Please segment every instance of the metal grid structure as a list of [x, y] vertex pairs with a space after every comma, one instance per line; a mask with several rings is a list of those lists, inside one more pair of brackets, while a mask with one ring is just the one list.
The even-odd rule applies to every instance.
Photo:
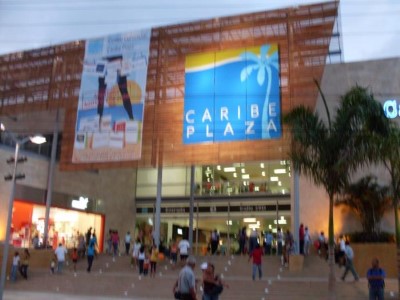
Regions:
[[167, 166], [205, 164], [219, 164], [243, 161], [286, 159], [289, 145], [289, 137], [284, 127], [282, 139], [193, 145], [182, 145], [185, 60], [187, 54], [207, 52], [273, 43], [277, 43], [279, 47], [280, 67], [281, 110], [283, 114], [298, 105], [303, 104], [314, 108], [318, 94], [314, 80], [320, 80], [329, 54], [329, 48], [332, 37], [337, 37], [338, 33], [334, 32], [337, 22], [339, 2], [326, 2], [324, 3], [241, 15], [155, 28], [152, 31], [147, 81], [143, 136], [142, 159], [138, 161], [103, 163], [71, 164], [76, 117], [85, 41], [79, 41], [31, 51], [14, 53], [0, 57], [0, 115], [14, 115], [35, 111], [42, 111], [52, 114], [56, 108], [65, 111], [62, 152], [60, 166], [64, 170], [78, 170], [123, 167], [141, 167], [163, 165]]

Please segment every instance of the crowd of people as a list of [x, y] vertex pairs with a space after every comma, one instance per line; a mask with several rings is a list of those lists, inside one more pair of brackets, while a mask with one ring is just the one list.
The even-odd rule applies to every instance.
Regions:
[[[138, 272], [139, 276], [148, 276], [152, 278], [156, 277], [158, 261], [168, 255], [173, 268], [181, 267], [178, 278], [173, 288], [175, 299], [196, 299], [196, 293], [199, 283], [195, 279], [193, 271], [196, 264], [195, 258], [191, 256], [192, 250], [189, 241], [183, 238], [179, 240], [171, 240], [167, 248], [162, 245], [158, 246], [154, 243], [150, 243], [138, 235], [133, 244], [129, 230], [123, 239], [124, 249], [120, 249], [121, 241], [117, 230], [110, 230], [107, 239], [107, 253], [114, 258], [123, 255], [129, 256], [132, 268]], [[252, 263], [251, 276], [254, 281], [257, 277], [261, 280], [263, 275], [262, 266], [263, 255], [277, 254], [283, 266], [288, 266], [292, 254], [296, 253], [306, 256], [310, 255], [312, 244], [320, 257], [327, 258], [328, 252], [328, 242], [322, 230], [313, 242], [308, 227], [301, 224], [299, 228], [298, 245], [295, 241], [293, 235], [289, 229], [284, 232], [279, 227], [274, 235], [270, 229], [260, 235], [256, 230], [251, 230], [249, 236], [244, 226], [238, 234], [239, 254], [247, 256]], [[65, 262], [69, 257], [72, 262], [74, 272], [76, 272], [78, 260], [87, 257], [87, 272], [91, 272], [94, 259], [98, 251], [97, 237], [90, 227], [85, 235], [79, 235], [78, 244], [69, 254], [65, 246], [61, 242], [54, 251], [54, 257], [51, 261], [50, 266], [51, 272], [59, 274], [63, 272]], [[202, 300], [217, 300], [224, 288], [229, 286], [215, 273], [215, 266], [210, 262], [203, 262], [201, 266], [202, 274], [201, 289], [203, 293]], [[351, 272], [355, 281], [359, 281], [359, 276], [353, 264], [355, 255], [349, 241], [344, 236], [340, 235], [335, 246], [335, 261], [339, 267], [345, 267], [341, 278], [344, 282], [348, 273]], [[378, 258], [373, 258], [371, 267], [366, 274], [369, 288], [370, 299], [383, 299], [386, 273], [380, 266]], [[24, 249], [22, 254], [16, 251], [13, 257], [10, 275], [11, 281], [16, 281], [18, 272], [24, 279], [28, 279], [28, 268], [31, 255], [28, 249]], [[209, 241], [209, 255], [216, 255], [220, 243], [220, 237], [217, 230], [213, 230], [210, 234]]]

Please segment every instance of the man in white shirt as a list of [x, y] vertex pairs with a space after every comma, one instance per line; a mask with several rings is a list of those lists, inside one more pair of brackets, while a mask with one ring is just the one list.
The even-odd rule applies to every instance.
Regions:
[[355, 281], [359, 281], [359, 277], [357, 273], [354, 268], [353, 261], [354, 257], [354, 253], [350, 245], [349, 241], [346, 241], [345, 244], [345, 255], [346, 259], [345, 270], [343, 276], [340, 278], [344, 281], [348, 271], [351, 271], [354, 277]]
[[62, 273], [63, 268], [65, 260], [65, 256], [67, 253], [67, 251], [65, 247], [64, 248], [60, 242], [59, 245], [56, 249], [55, 252], [55, 256], [56, 254], [58, 264], [57, 267], [57, 271], [58, 273]]
[[181, 263], [185, 263], [189, 253], [190, 246], [189, 242], [185, 239], [183, 239], [179, 242], [178, 246], [180, 255]]

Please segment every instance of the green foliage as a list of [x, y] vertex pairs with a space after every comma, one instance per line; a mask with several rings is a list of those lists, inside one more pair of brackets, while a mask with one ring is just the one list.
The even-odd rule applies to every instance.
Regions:
[[393, 233], [385, 232], [374, 232], [370, 233], [364, 232], [352, 232], [354, 233], [350, 233], [346, 234], [346, 235], [352, 243], [394, 243], [395, 241], [395, 237]]
[[377, 182], [376, 177], [370, 176], [365, 176], [355, 183], [346, 186], [341, 195], [339, 195], [335, 202], [335, 205], [344, 205], [349, 207], [356, 215], [361, 223], [364, 233], [373, 236], [379, 231], [379, 225], [384, 213], [392, 207], [392, 199], [389, 193], [389, 187], [385, 186], [380, 186]]

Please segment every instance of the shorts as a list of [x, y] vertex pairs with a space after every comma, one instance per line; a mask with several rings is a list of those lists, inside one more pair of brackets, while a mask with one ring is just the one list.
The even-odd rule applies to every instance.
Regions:
[[171, 258], [174, 263], [178, 262], [177, 261], [177, 253], [171, 253]]

